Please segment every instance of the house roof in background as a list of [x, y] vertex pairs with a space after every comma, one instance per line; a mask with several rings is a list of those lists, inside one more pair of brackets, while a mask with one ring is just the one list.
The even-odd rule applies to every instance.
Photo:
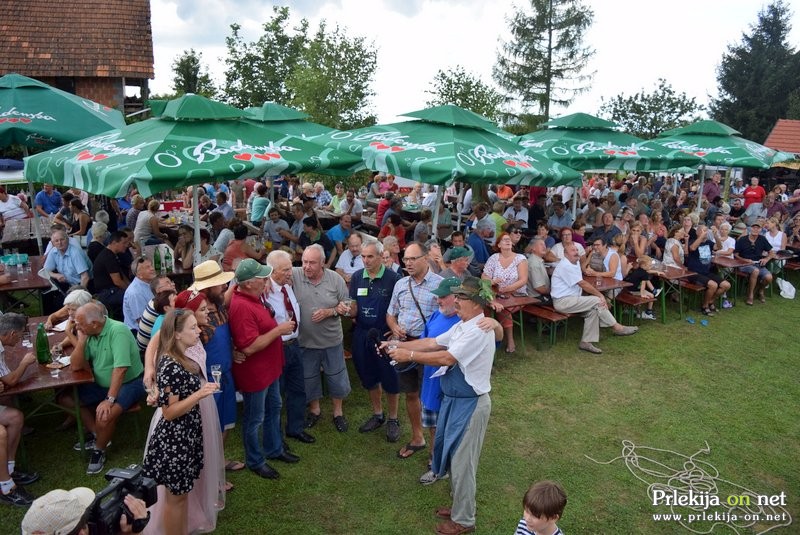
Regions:
[[780, 119], [779, 118], [763, 145], [773, 149], [796, 154], [800, 154], [800, 120]]
[[15, 72], [37, 78], [62, 76], [75, 77], [123, 77], [152, 79], [154, 75], [154, 62], [149, 0], [77, 0], [70, 2], [47, 0], [26, 0], [6, 3], [0, 22], [0, 55], [3, 59], [2, 73]]

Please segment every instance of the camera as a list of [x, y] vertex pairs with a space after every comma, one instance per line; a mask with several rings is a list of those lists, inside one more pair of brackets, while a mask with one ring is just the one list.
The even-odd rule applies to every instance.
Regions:
[[143, 476], [141, 465], [131, 465], [126, 468], [115, 468], [108, 471], [105, 475], [106, 480], [110, 482], [107, 487], [97, 493], [94, 500], [87, 510], [89, 533], [93, 535], [113, 535], [120, 532], [120, 520], [123, 514], [126, 515], [128, 523], [133, 525], [133, 532], [141, 532], [149, 520], [134, 520], [132, 513], [124, 503], [124, 498], [129, 494], [144, 501], [148, 508], [157, 501], [157, 484], [154, 479]]

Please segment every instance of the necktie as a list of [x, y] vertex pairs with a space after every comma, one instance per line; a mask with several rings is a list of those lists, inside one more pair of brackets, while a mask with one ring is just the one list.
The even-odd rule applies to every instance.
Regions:
[[281, 290], [283, 297], [284, 303], [287, 313], [287, 315], [292, 314], [290, 319], [296, 322], [295, 331], [297, 330], [297, 315], [289, 297], [288, 292], [284, 285]]

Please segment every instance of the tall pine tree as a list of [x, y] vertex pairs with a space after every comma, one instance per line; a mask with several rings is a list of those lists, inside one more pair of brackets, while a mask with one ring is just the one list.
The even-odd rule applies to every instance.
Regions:
[[743, 35], [740, 43], [729, 46], [717, 70], [719, 96], [710, 103], [711, 114], [714, 119], [738, 129], [744, 137], [759, 142], [764, 141], [777, 119], [785, 117], [789, 107], [789, 96], [796, 87], [800, 78], [800, 55], [787, 43], [791, 27], [791, 12], [782, 0], [777, 0], [769, 5], [758, 14], [758, 22], [750, 27], [750, 33]]
[[578, 0], [530, 0], [531, 14], [519, 8], [509, 20], [511, 40], [503, 43], [493, 70], [493, 78], [510, 96], [520, 102], [525, 113], [529, 113], [532, 106], [545, 120], [549, 120], [551, 104], [567, 106], [576, 95], [587, 88], [582, 85], [590, 76], [582, 73], [594, 51], [588, 47], [583, 47], [583, 37], [593, 20], [593, 12]]

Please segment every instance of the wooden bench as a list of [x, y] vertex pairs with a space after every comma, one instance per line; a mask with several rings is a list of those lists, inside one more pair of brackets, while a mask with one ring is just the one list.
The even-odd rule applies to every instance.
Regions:
[[567, 332], [567, 321], [573, 314], [564, 314], [556, 311], [551, 306], [541, 305], [528, 305], [523, 308], [522, 312], [530, 315], [535, 318], [537, 325], [537, 350], [541, 350], [544, 330], [549, 328], [549, 346], [555, 345], [558, 327], [563, 325], [565, 340]]
[[628, 312], [629, 320], [626, 324], [634, 324], [633, 319], [638, 316], [642, 306], [657, 301], [654, 297], [647, 298], [643, 297], [638, 293], [633, 293], [629, 291], [624, 291], [616, 296], [616, 303], [621, 305], [619, 314], [620, 318], [624, 320], [625, 312]]
[[697, 301], [702, 299], [702, 294], [706, 292], [706, 287], [692, 282], [683, 278], [679, 283], [682, 290], [682, 292], [689, 292], [689, 295], [693, 297], [694, 304], [697, 305]]

